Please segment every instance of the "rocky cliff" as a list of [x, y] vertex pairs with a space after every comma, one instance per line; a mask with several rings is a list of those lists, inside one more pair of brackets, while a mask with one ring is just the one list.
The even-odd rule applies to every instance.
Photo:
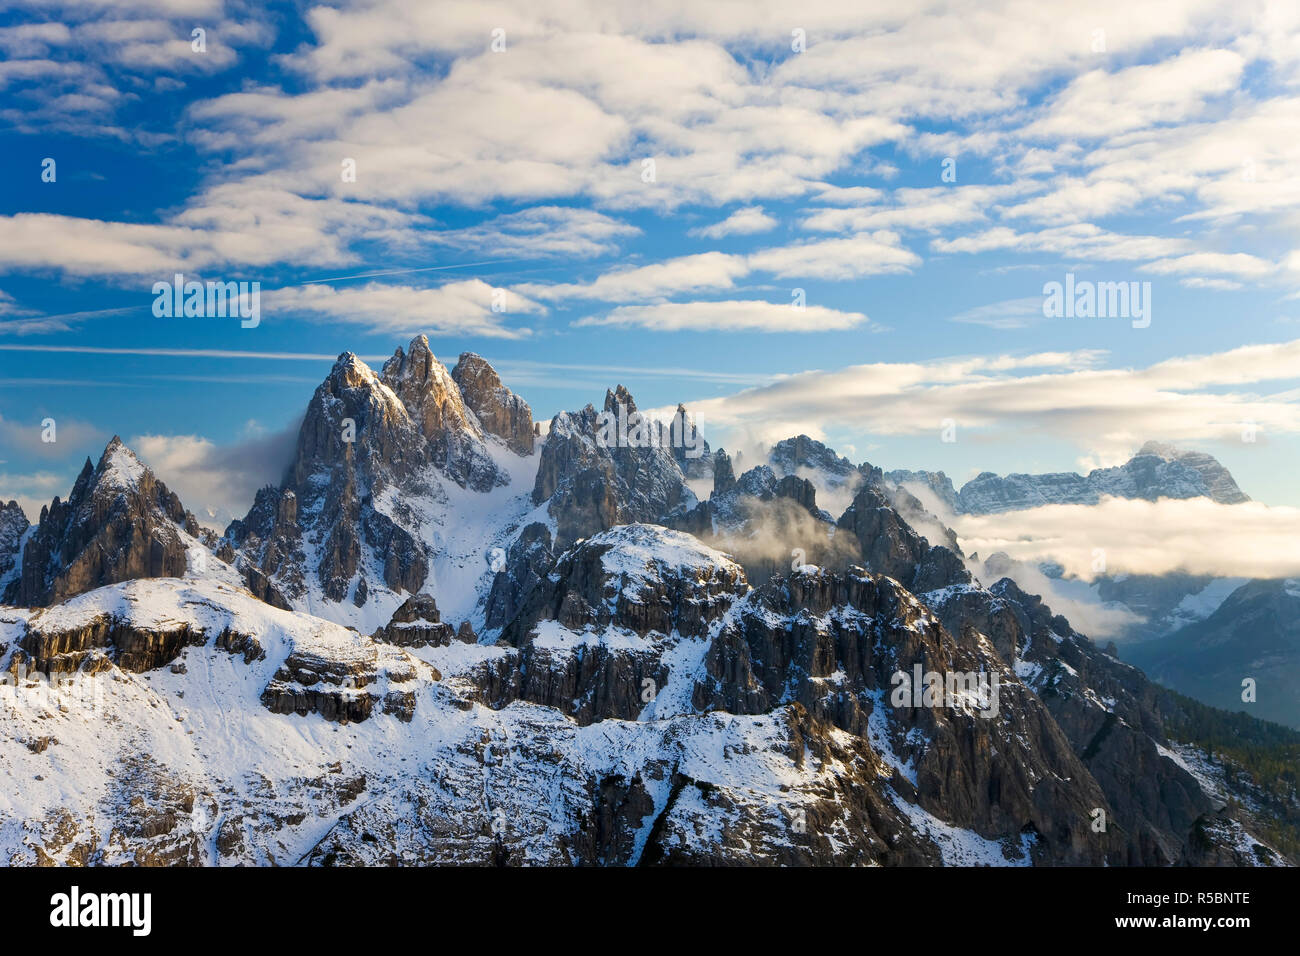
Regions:
[[[184, 575], [187, 566], [189, 546], [200, 533], [197, 523], [180, 502], [118, 438], [114, 437], [94, 466], [88, 458], [66, 502], [57, 498], [42, 510], [38, 524], [21, 549], [21, 571], [10, 582], [4, 594], [4, 603], [30, 607], [50, 604], [106, 584], [140, 578]], [[10, 510], [6, 538], [11, 540], [17, 524]]]

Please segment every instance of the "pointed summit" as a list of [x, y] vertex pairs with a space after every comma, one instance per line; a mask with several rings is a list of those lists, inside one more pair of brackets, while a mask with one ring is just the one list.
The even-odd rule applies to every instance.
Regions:
[[530, 405], [503, 385], [498, 373], [484, 358], [472, 352], [465, 352], [460, 355], [451, 375], [459, 389], [465, 404], [485, 431], [504, 440], [512, 450], [521, 455], [532, 455], [534, 430]]
[[183, 536], [198, 537], [199, 529], [196, 519], [185, 510], [178, 497], [161, 482], [117, 436], [113, 436], [93, 470], [88, 459], [66, 502], [55, 499], [42, 513], [40, 522], [23, 547], [21, 572], [7, 587], [3, 602], [27, 606], [43, 606], [104, 585], [139, 578], [181, 576], [186, 572], [189, 541]]
[[636, 404], [631, 394], [623, 385], [619, 384], [613, 391], [607, 390], [604, 402], [604, 411], [617, 413], [620, 406], [624, 407], [629, 415], [637, 410]]
[[426, 439], [431, 442], [443, 441], [449, 432], [466, 432], [481, 439], [481, 429], [468, 416], [459, 388], [446, 367], [433, 354], [426, 336], [422, 334], [414, 338], [404, 354], [400, 346], [382, 368], [380, 378], [400, 399]]
[[135, 489], [148, 470], [131, 449], [125, 445], [119, 436], [114, 435], [106, 447], [94, 472], [97, 483], [127, 490]]
[[482, 493], [509, 482], [509, 475], [494, 462], [478, 417], [465, 403], [459, 385], [433, 353], [425, 335], [417, 335], [405, 349], [398, 347], [377, 374], [351, 353], [343, 353], [310, 402], [301, 427], [295, 461], [280, 488], [261, 491], [245, 519], [231, 523], [226, 535], [228, 549], [268, 578], [297, 607], [335, 605], [326, 613], [373, 628], [383, 624], [405, 594], [418, 592], [426, 584], [436, 551], [424, 523], [446, 506], [442, 481]]

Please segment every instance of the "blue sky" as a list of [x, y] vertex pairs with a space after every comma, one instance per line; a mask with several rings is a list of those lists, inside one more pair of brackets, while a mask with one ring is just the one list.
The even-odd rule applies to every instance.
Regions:
[[[243, 512], [257, 483], [276, 479], [287, 435], [339, 351], [381, 358], [422, 332], [449, 367], [464, 349], [486, 355], [543, 420], [625, 383], [645, 408], [688, 402], [710, 442], [749, 451], [801, 430], [881, 466], [944, 469], [959, 483], [979, 472], [1074, 470], [1120, 462], [1151, 437], [1216, 454], [1251, 496], [1274, 505], [1297, 505], [1300, 256], [1293, 250], [1300, 202], [1300, 14], [1261, 3], [1092, 4], [1086, 14], [990, 2], [976, 14], [942, 4], [861, 4], [374, 3], [266, 7], [222, 0], [9, 4], [0, 19], [0, 493], [32, 509], [68, 488], [81, 462], [119, 432], [195, 507]], [[155, 318], [151, 286], [179, 272], [189, 279], [261, 283], [261, 324], [246, 330], [233, 318]], [[1127, 317], [1044, 319], [1043, 286], [1069, 273], [1086, 282], [1151, 282], [1151, 325], [1135, 329]], [[58, 442], [41, 443], [41, 420], [57, 420]], [[492, 290], [505, 289], [506, 312], [492, 312]], [[943, 420], [956, 422], [956, 442], [940, 441]], [[44, 159], [56, 160], [55, 182], [42, 182]], [[791, 309], [792, 289], [804, 289], [806, 309]]]

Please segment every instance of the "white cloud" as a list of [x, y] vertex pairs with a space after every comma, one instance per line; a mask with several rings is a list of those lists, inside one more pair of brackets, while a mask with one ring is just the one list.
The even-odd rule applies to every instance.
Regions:
[[246, 428], [246, 438], [230, 444], [218, 444], [203, 436], [145, 434], [131, 437], [126, 442], [154, 472], [204, 524], [222, 532], [228, 518], [243, 516], [251, 506], [257, 490], [268, 484], [279, 485], [292, 461], [300, 422], [296, 421], [281, 431], [266, 433], [255, 428]]
[[1019, 560], [1035, 562], [1049, 560], [1059, 562], [1070, 576], [1092, 581], [1099, 573], [1093, 566], [1104, 557], [1104, 573], [1158, 575], [1176, 571], [1220, 577], [1288, 577], [1300, 574], [1300, 508], [1272, 507], [1256, 502], [1226, 506], [1205, 498], [1149, 501], [1109, 498], [1096, 505], [1054, 505], [989, 516], [960, 515], [952, 519], [964, 550], [986, 555], [1000, 550]]
[[650, 299], [677, 294], [732, 288], [736, 280], [748, 274], [749, 270], [745, 257], [717, 252], [711, 252], [670, 259], [644, 266], [608, 272], [587, 284], [523, 284], [518, 287], [525, 294], [551, 301], [574, 299], [616, 302]]
[[431, 243], [473, 250], [497, 256], [543, 257], [556, 256], [585, 258], [617, 253], [620, 241], [638, 235], [641, 230], [625, 222], [588, 209], [551, 206], [537, 206], [518, 212], [496, 217], [475, 226], [429, 233], [427, 237]]
[[977, 233], [950, 239], [939, 238], [932, 241], [930, 246], [938, 253], [981, 253], [1000, 250], [1033, 253], [1046, 253], [1074, 259], [1106, 261], [1143, 260], [1192, 252], [1194, 247], [1189, 240], [1175, 237], [1128, 235], [1111, 232], [1090, 223], [1078, 223], [1030, 232], [1019, 233], [1009, 227], [999, 226]]
[[1193, 253], [1173, 258], [1162, 259], [1140, 266], [1140, 270], [1161, 274], [1207, 273], [1232, 276], [1240, 278], [1262, 278], [1274, 273], [1277, 268], [1274, 263], [1249, 254]]
[[709, 226], [690, 230], [690, 235], [717, 240], [730, 235], [748, 235], [768, 231], [778, 224], [776, 219], [766, 214], [761, 206], [748, 206], [737, 210], [725, 219]]
[[844, 280], [873, 275], [906, 272], [921, 262], [920, 257], [901, 245], [895, 233], [883, 231], [856, 235], [848, 238], [820, 240], [766, 249], [750, 255], [747, 261], [752, 268], [771, 273], [779, 278]]
[[77, 276], [101, 276], [121, 280], [170, 278], [172, 272], [197, 272], [226, 267], [260, 267], [286, 262], [305, 265], [341, 265], [355, 260], [350, 244], [363, 240], [400, 244], [411, 239], [410, 227], [424, 220], [408, 212], [334, 199], [311, 199], [258, 182], [247, 181], [214, 186], [163, 224], [109, 221], [43, 213], [22, 213], [0, 218], [0, 267], [16, 270], [48, 271]]
[[359, 325], [376, 332], [413, 333], [423, 332], [432, 335], [477, 335], [496, 338], [523, 338], [531, 334], [531, 329], [506, 324], [512, 315], [545, 313], [545, 307], [524, 296], [506, 289], [496, 289], [482, 280], [472, 279], [429, 288], [373, 283], [352, 287], [338, 287], [316, 284], [280, 289], [263, 295], [264, 320], [273, 320], [276, 313], [297, 314], [349, 324]]
[[1035, 436], [1070, 441], [1086, 452], [1110, 456], [1129, 452], [1154, 434], [1172, 441], [1222, 440], [1239, 443], [1249, 425], [1257, 435], [1300, 432], [1300, 394], [1289, 392], [1270, 394], [1226, 389], [1300, 378], [1300, 340], [1287, 343], [1247, 346], [1215, 354], [1169, 359], [1141, 369], [1097, 367], [1104, 354], [1094, 351], [959, 358], [921, 363], [881, 363], [790, 375], [768, 385], [689, 404], [720, 429], [744, 430], [756, 440], [774, 441], [802, 432], [816, 436], [831, 430], [872, 436], [939, 435], [944, 419], [955, 420], [958, 437], [976, 435], [981, 442], [1020, 446]]
[[991, 328], [1008, 330], [1025, 328], [1043, 320], [1043, 299], [1039, 297], [1029, 297], [1003, 301], [969, 309], [950, 317], [949, 321], [958, 323], [979, 325]]
[[1161, 62], [1111, 71], [1095, 69], [1081, 75], [1051, 101], [1046, 115], [1021, 132], [1025, 137], [1050, 140], [1075, 139], [1092, 140], [1150, 126], [1183, 122], [1201, 113], [1207, 99], [1235, 90], [1245, 67], [1244, 57], [1229, 49], [1189, 49]]

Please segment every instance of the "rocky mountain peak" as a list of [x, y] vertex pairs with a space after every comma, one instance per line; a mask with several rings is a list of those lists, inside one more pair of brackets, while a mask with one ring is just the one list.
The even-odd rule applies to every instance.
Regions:
[[18, 565], [23, 537], [30, 525], [25, 513], [15, 499], [0, 506], [0, 596], [11, 580]]
[[504, 386], [497, 372], [484, 358], [472, 352], [463, 352], [450, 375], [459, 389], [464, 402], [485, 432], [503, 439], [509, 448], [522, 456], [533, 454], [534, 430], [531, 409], [527, 402]]
[[769, 462], [778, 475], [795, 475], [801, 470], [819, 471], [829, 483], [843, 483], [859, 476], [859, 471], [848, 459], [840, 456], [832, 448], [804, 434], [780, 441], [773, 447], [769, 456]]
[[962, 487], [958, 495], [959, 511], [972, 514], [986, 514], [1025, 509], [1050, 504], [1096, 504], [1105, 496], [1154, 501], [1161, 498], [1182, 499], [1206, 497], [1223, 504], [1234, 504], [1250, 500], [1239, 488], [1229, 472], [1214, 457], [1202, 452], [1186, 451], [1158, 442], [1146, 442], [1134, 457], [1121, 466], [1094, 469], [1085, 476], [1076, 473], [1012, 474], [1003, 477], [990, 472], [982, 473]]
[[[577, 412], [560, 412], [552, 420], [548, 438], [543, 447], [532, 499], [538, 505], [549, 500], [548, 511], [556, 521], [556, 544], [560, 549], [615, 525], [639, 522], [656, 522], [680, 506], [693, 507], [697, 501], [671, 448], [655, 443], [648, 444], [609, 442], [602, 435], [600, 416], [591, 404]], [[631, 394], [621, 385], [605, 395], [605, 412], [619, 416], [620, 404], [630, 417], [636, 406]]]
[[626, 409], [627, 414], [637, 411], [637, 406], [631, 394], [623, 385], [619, 384], [615, 389], [606, 391], [603, 407], [605, 411], [617, 414], [620, 406]]
[[1152, 440], [1144, 443], [1134, 458], [1124, 467], [1135, 468], [1135, 462], [1145, 456], [1154, 457], [1166, 462], [1179, 464], [1196, 472], [1204, 486], [1206, 496], [1221, 503], [1230, 504], [1242, 503], [1251, 500], [1241, 490], [1228, 470], [1216, 459], [1207, 453], [1179, 448], [1171, 444]]
[[43, 606], [107, 584], [139, 578], [183, 576], [187, 568], [188, 538], [198, 538], [200, 526], [179, 500], [117, 436], [112, 437], [95, 467], [87, 460], [66, 502], [56, 498], [42, 511], [39, 523], [22, 548], [20, 573], [8, 583], [3, 601], [24, 606]]
[[380, 378], [400, 399], [426, 439], [431, 442], [442, 442], [449, 432], [467, 432], [481, 439], [480, 427], [467, 414], [461, 392], [448, 369], [433, 354], [426, 336], [418, 335], [410, 343], [406, 352], [399, 347], [382, 368]]
[[98, 485], [107, 488], [134, 489], [147, 471], [146, 467], [133, 452], [123, 442], [120, 437], [115, 435], [106, 447], [94, 472]]

